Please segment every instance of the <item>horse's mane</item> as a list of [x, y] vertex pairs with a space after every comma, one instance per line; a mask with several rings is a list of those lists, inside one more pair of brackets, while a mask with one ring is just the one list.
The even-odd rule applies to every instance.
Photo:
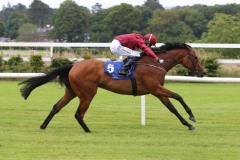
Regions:
[[180, 42], [165, 42], [162, 46], [154, 48], [151, 49], [154, 51], [159, 51], [157, 52], [161, 51], [159, 52], [163, 51], [167, 51], [175, 49], [188, 49], [189, 44], [188, 46], [186, 43]]

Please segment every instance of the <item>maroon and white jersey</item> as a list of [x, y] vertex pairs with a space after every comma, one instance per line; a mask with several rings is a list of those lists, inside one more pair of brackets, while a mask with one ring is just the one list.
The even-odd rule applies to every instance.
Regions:
[[156, 59], [158, 58], [152, 50], [146, 45], [144, 41], [144, 37], [142, 35], [134, 33], [130, 34], [128, 34], [120, 35], [115, 38], [117, 40], [121, 43], [121, 45], [131, 49], [134, 50], [139, 48], [140, 49], [148, 55], [154, 57], [152, 58]]

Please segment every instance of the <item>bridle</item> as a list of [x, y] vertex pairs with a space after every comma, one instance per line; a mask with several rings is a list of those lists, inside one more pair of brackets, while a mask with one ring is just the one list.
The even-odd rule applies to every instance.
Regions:
[[171, 54], [166, 51], [171, 58], [174, 59], [177, 63], [178, 64], [183, 64], [181, 65], [186, 66], [190, 61], [194, 67], [192, 67], [194, 68], [189, 71], [191, 71], [197, 74], [199, 74], [197, 73], [202, 70], [199, 68], [198, 68], [197, 64], [197, 60], [198, 60], [196, 56], [193, 55], [194, 50], [190, 47], [188, 45], [187, 47], [187, 52], [188, 50], [187, 55], [188, 61], [185, 63], [181, 63], [184, 57], [180, 60], [179, 61], [174, 58]]
[[[190, 61], [194, 67], [189, 71], [191, 71], [197, 74], [197, 73], [202, 70], [201, 69], [197, 67], [197, 57], [193, 55], [194, 50], [191, 47], [187, 46], [187, 53], [188, 61], [186, 63], [182, 63], [182, 60], [186, 57], [181, 58], [183, 59], [178, 60], [170, 53], [167, 51], [161, 51], [164, 52], [170, 56], [168, 57], [170, 57], [178, 64], [187, 65]], [[159, 65], [153, 65], [157, 63], [160, 64], [157, 62], [143, 62], [135, 61], [135, 64], [139, 64], [152, 67], [162, 70], [166, 73], [168, 72], [163, 68], [158, 66]], [[165, 60], [165, 63], [169, 62], [169, 60]]]
[[[187, 45], [187, 53], [188, 61], [186, 63], [182, 63], [182, 61], [184, 57], [182, 59], [178, 60], [173, 56], [172, 55], [172, 54], [167, 51], [162, 51], [169, 55], [170, 58], [171, 56], [171, 60], [172, 59], [176, 62], [178, 63], [176, 64], [181, 64], [186, 66], [190, 61], [194, 67], [192, 68], [194, 69], [189, 70], [197, 74], [200, 70], [201, 72], [201, 70], [202, 69], [198, 68], [197, 63], [197, 57], [193, 55], [194, 50], [192, 49], [194, 48], [192, 48]], [[167, 60], [164, 61], [168, 62]]]

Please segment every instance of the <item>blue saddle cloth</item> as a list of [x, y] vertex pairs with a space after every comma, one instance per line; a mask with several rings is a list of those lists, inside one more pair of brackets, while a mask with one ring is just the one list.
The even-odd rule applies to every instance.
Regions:
[[133, 71], [134, 69], [134, 65], [132, 65], [130, 69], [131, 73], [131, 75], [130, 76], [126, 76], [118, 75], [119, 70], [120, 70], [123, 65], [123, 62], [119, 61], [107, 61], [104, 66], [104, 72], [112, 77], [113, 79], [122, 80], [130, 79], [135, 78], [134, 75]]

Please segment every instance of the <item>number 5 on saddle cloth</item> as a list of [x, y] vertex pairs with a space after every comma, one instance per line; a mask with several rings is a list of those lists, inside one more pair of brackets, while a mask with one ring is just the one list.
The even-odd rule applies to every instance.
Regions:
[[133, 70], [134, 72], [134, 66], [133, 64], [130, 68], [131, 75], [129, 76], [123, 76], [118, 74], [119, 71], [122, 67], [124, 63], [120, 61], [107, 61], [105, 64], [104, 68], [104, 72], [109, 75], [114, 79], [120, 80], [131, 79], [135, 78], [134, 75]]

